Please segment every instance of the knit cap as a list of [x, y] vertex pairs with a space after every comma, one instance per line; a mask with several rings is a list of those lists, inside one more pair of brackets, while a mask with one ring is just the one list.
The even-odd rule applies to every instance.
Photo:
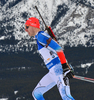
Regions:
[[40, 24], [38, 19], [34, 17], [32, 17], [28, 19], [25, 24], [30, 26], [35, 27], [40, 29]]

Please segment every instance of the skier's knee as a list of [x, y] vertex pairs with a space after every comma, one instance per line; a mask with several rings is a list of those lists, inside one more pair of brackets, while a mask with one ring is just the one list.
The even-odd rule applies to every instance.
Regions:
[[46, 100], [43, 98], [43, 94], [39, 91], [38, 87], [37, 89], [33, 90], [32, 95], [34, 99], [35, 100]]

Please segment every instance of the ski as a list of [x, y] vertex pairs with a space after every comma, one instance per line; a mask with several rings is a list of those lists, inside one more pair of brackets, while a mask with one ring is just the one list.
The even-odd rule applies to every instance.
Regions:
[[76, 75], [74, 75], [73, 78], [80, 80], [89, 82], [94, 83], [94, 79], [85, 77], [80, 76]]

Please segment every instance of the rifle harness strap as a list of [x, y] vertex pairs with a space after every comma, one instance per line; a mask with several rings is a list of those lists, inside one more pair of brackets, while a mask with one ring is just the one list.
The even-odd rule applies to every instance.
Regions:
[[50, 43], [52, 39], [51, 37], [47, 40], [45, 41], [47, 41], [46, 48], [47, 48]]

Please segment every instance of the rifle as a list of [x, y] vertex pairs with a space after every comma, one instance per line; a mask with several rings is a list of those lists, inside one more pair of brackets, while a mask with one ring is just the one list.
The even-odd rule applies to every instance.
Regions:
[[50, 26], [47, 26], [40, 13], [36, 5], [35, 7], [41, 18], [45, 26], [45, 30], [46, 29], [48, 33], [52, 38], [53, 39], [57, 42], [57, 39]]
[[[45, 26], [45, 30], [46, 29], [48, 33], [51, 37], [53, 39], [54, 39], [58, 44], [57, 39], [50, 26], [47, 26], [40, 13], [36, 5], [35, 7], [41, 18]], [[94, 79], [89, 78], [75, 75], [72, 77], [75, 79], [77, 79], [90, 82], [94, 83]], [[69, 69], [72, 70], [73, 70], [73, 67], [67, 63]]]
[[[47, 26], [40, 13], [36, 5], [35, 7], [41, 18], [45, 26], [45, 30], [46, 29], [48, 33], [51, 37], [53, 39], [58, 43], [57, 39], [50, 26]], [[69, 69], [71, 70], [71, 68], [68, 63], [69, 62], [66, 63]]]

